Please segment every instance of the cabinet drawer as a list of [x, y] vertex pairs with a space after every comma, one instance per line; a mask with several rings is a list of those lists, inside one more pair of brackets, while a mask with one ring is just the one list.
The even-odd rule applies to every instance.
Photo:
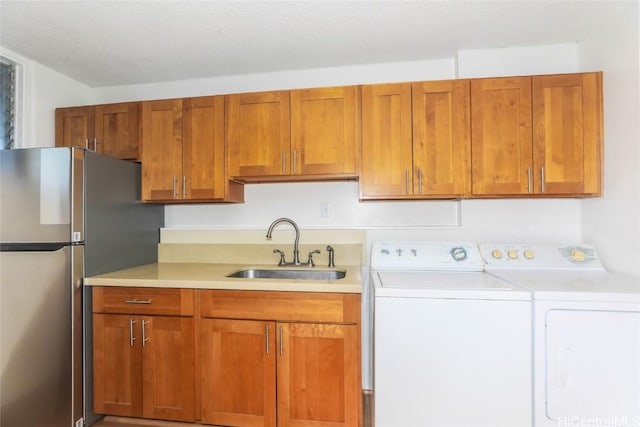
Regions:
[[194, 315], [194, 291], [190, 289], [160, 288], [114, 287], [93, 287], [93, 312], [102, 313], [142, 314], [181, 315]]
[[200, 316], [206, 317], [241, 319], [269, 320], [344, 323], [360, 323], [360, 295], [356, 294], [324, 293], [298, 292], [254, 291], [200, 290], [199, 294], [200, 302]]

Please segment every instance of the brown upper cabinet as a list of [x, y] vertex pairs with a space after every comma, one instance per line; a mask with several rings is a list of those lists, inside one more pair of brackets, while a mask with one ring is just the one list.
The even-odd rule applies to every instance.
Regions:
[[314, 179], [341, 179], [356, 178], [358, 171], [358, 87], [352, 86], [243, 94], [227, 96], [227, 142], [229, 153], [229, 176], [246, 181], [268, 181]]
[[55, 113], [56, 125], [56, 133], [55, 142], [56, 146], [70, 146], [86, 148], [102, 154], [117, 158], [136, 161], [140, 160], [140, 129], [139, 124], [140, 102], [131, 102], [79, 107], [58, 108]]
[[471, 80], [472, 152], [472, 196], [516, 196], [520, 195], [595, 196], [601, 194], [602, 113], [602, 73], [592, 73], [481, 79]]
[[466, 194], [469, 181], [468, 160], [470, 123], [469, 118], [469, 80], [447, 80], [440, 81], [392, 84], [366, 85], [362, 87], [362, 168], [360, 178], [360, 199], [460, 198]]
[[242, 202], [244, 193], [242, 184], [228, 181], [225, 166], [224, 121], [224, 97], [204, 97], [142, 102], [142, 136], [143, 144], [142, 167], [142, 199], [148, 201], [182, 202], [189, 201], [211, 201]]

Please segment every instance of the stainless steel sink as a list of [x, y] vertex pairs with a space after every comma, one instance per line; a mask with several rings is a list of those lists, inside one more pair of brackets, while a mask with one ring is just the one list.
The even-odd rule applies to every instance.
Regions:
[[245, 268], [229, 274], [225, 277], [239, 278], [260, 279], [285, 279], [308, 280], [336, 280], [343, 279], [346, 275], [346, 270], [317, 270], [295, 269], [273, 269]]

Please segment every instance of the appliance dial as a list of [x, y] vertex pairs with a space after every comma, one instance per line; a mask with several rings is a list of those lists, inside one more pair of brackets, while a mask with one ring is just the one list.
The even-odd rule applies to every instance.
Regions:
[[465, 248], [463, 247], [455, 247], [451, 249], [450, 253], [452, 257], [455, 261], [462, 261], [466, 259], [467, 257], [467, 252]]
[[509, 258], [512, 259], [516, 259], [518, 258], [518, 254], [517, 250], [509, 250], [507, 253]]
[[585, 260], [585, 255], [584, 251], [581, 250], [577, 248], [571, 251], [571, 257], [574, 261], [579, 262], [584, 262]]
[[524, 252], [524, 256], [525, 258], [530, 260], [535, 258], [535, 255], [533, 251], [531, 250], [525, 250]]
[[502, 257], [502, 252], [500, 250], [496, 249], [492, 251], [491, 254], [494, 259], [501, 259]]

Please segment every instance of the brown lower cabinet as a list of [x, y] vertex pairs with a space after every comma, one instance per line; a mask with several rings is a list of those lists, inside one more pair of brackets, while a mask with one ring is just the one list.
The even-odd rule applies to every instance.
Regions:
[[360, 294], [257, 291], [199, 290], [107, 287], [95, 287], [94, 292], [94, 393], [96, 412], [102, 414], [184, 421], [199, 421], [206, 424], [245, 427], [357, 427], [362, 426], [360, 323]]
[[94, 310], [93, 319], [94, 409], [96, 413], [114, 415], [180, 421], [195, 421], [195, 332], [193, 310], [193, 290], [108, 287], [96, 287], [93, 294]]
[[207, 290], [200, 292], [200, 387], [202, 391], [202, 422], [208, 424], [238, 426], [291, 427], [361, 427], [360, 312], [360, 296], [350, 294]]

